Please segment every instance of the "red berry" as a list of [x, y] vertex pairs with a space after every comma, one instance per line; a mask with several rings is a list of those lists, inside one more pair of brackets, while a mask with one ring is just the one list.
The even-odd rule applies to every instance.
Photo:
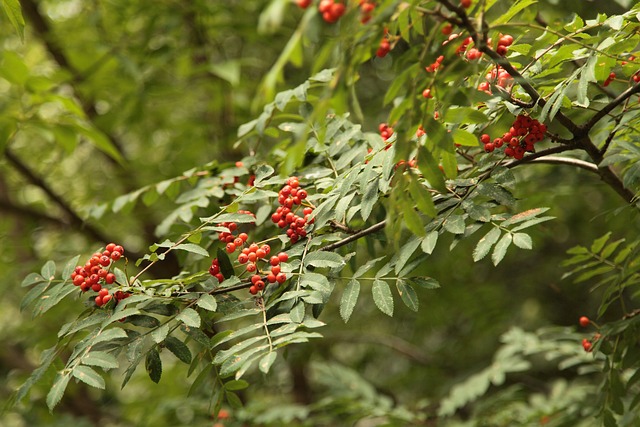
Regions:
[[235, 248], [242, 246], [244, 242], [240, 237], [238, 237], [234, 239], [233, 244], [237, 247]]
[[422, 96], [425, 98], [432, 98], [431, 89], [426, 89], [422, 92]]
[[99, 307], [101, 307], [103, 304], [102, 297], [100, 296], [96, 296], [94, 300], [96, 305]]
[[112, 251], [111, 255], [111, 259], [114, 261], [118, 261], [121, 257], [121, 252], [117, 251]]
[[245, 264], [249, 259], [247, 255], [243, 253], [241, 253], [238, 257], [238, 262], [241, 264]]
[[236, 247], [234, 243], [227, 243], [226, 248], [227, 253], [231, 253], [235, 252]]
[[296, 0], [296, 4], [301, 8], [304, 9], [308, 8], [311, 4], [312, 2], [312, 0]]
[[257, 294], [258, 291], [256, 287], [254, 286], [256, 285], [252, 285], [249, 289], [249, 292], [253, 295]]
[[73, 279], [73, 283], [75, 286], [79, 286], [83, 284], [85, 280], [85, 278], [84, 277], [80, 275], [76, 275]]
[[105, 282], [108, 284], [111, 284], [115, 282], [116, 278], [115, 274], [111, 273], [108, 273], [105, 278]]
[[286, 280], [287, 279], [285, 274], [283, 273], [279, 273], [276, 277], [276, 281], [281, 284], [285, 282]]
[[272, 266], [271, 269], [272, 274], [276, 275], [280, 273], [281, 269], [280, 265], [274, 265], [276, 266]]
[[491, 139], [489, 135], [487, 134], [483, 134], [480, 139], [483, 144], [487, 144], [487, 143], [491, 142]]
[[218, 273], [214, 275], [220, 284], [221, 283], [224, 281], [224, 276], [220, 273]]
[[255, 285], [256, 289], [261, 290], [263, 290], [265, 286], [265, 285], [264, 281], [261, 280], [255, 283]]
[[469, 8], [471, 4], [471, 0], [461, 0], [460, 3], [460, 5], [464, 8]]
[[104, 256], [104, 255], [100, 257], [99, 261], [100, 265], [104, 266], [108, 266], [109, 265], [111, 260], [110, 259], [108, 256]]
[[110, 243], [106, 245], [105, 249], [110, 252], [112, 252], [114, 251], [116, 246], [115, 243]]
[[280, 264], [280, 260], [278, 256], [272, 256], [270, 259], [270, 264], [273, 266], [279, 265]]
[[442, 34], [446, 35], [450, 35], [452, 31], [453, 28], [451, 24], [449, 23], [448, 23], [441, 29]]
[[98, 283], [96, 283], [92, 285], [91, 288], [93, 291], [98, 292], [102, 289], [102, 286]]
[[256, 243], [252, 243], [249, 247], [250, 252], [256, 252], [259, 248], [259, 247]]
[[248, 237], [249, 236], [245, 233], [241, 233], [237, 236], [243, 241], [243, 243], [247, 241]]
[[265, 251], [261, 249], [258, 249], [256, 252], [257, 259], [258, 258], [264, 258], [266, 255]]
[[269, 283], [273, 283], [276, 282], [276, 275], [272, 273], [269, 273], [266, 278]]
[[588, 317], [584, 316], [583, 316], [579, 318], [579, 323], [581, 327], [586, 327], [590, 324], [590, 320]]
[[261, 276], [257, 274], [251, 277], [251, 283], [255, 285], [257, 282], [261, 280]]
[[264, 244], [266, 245], [263, 245], [260, 249], [264, 251], [267, 256], [270, 252], [270, 248], [271, 249], [269, 245], [268, 244]]
[[318, 7], [318, 10], [322, 13], [328, 12], [331, 6], [333, 5], [334, 1], [335, 0], [321, 0]]
[[112, 252], [115, 251], [119, 252], [121, 255], [124, 254], [124, 250], [122, 246], [118, 245], [117, 244]]
[[289, 255], [284, 252], [280, 252], [277, 256], [280, 262], [287, 262], [289, 257], [287, 256]]
[[249, 272], [253, 272], [257, 270], [256, 264], [252, 263], [249, 263], [246, 268], [247, 271]]

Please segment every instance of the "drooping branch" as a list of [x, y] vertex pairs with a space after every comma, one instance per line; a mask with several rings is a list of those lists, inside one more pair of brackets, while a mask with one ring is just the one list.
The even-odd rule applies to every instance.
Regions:
[[60, 218], [48, 215], [45, 213], [23, 206], [18, 205], [4, 198], [0, 198], [0, 210], [8, 214], [21, 218], [27, 218], [39, 222], [46, 223], [65, 228], [70, 227], [70, 223]]

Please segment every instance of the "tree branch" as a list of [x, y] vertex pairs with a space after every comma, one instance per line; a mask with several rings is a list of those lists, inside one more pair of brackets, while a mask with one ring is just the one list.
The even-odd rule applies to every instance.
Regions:
[[80, 229], [83, 229], [89, 236], [95, 240], [104, 242], [109, 241], [109, 238], [96, 228], [90, 224], [86, 223], [61, 196], [56, 193], [47, 183], [24, 163], [6, 146], [3, 153], [11, 165], [30, 182], [44, 191], [51, 200], [62, 209], [69, 219], [70, 223]]
[[581, 135], [585, 135], [589, 133], [589, 132], [597, 122], [607, 115], [613, 110], [633, 95], [640, 92], [640, 83], [636, 83], [635, 85], [630, 87], [626, 90], [620, 94], [608, 104], [591, 117], [589, 121], [580, 127]]
[[548, 156], [550, 157], [545, 157], [531, 160], [530, 163], [540, 163], [557, 164], [561, 164], [573, 166], [583, 169], [596, 174], [599, 174], [599, 170], [597, 166], [593, 163], [578, 159], [568, 157]]
[[0, 211], [2, 211], [20, 218], [26, 218], [40, 222], [49, 223], [53, 225], [68, 228], [71, 224], [68, 222], [56, 217], [50, 216], [42, 212], [23, 206], [16, 205], [9, 200], [4, 198], [0, 198]]

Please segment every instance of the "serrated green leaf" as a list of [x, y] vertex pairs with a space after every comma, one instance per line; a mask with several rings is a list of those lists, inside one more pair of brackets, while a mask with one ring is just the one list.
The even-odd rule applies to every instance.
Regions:
[[522, 249], [526, 249], [530, 250], [533, 246], [531, 237], [528, 234], [524, 233], [515, 233], [513, 236], [513, 243], [518, 247]]
[[379, 178], [376, 178], [368, 183], [363, 191], [363, 195], [361, 205], [361, 215], [364, 221], [368, 219], [371, 213], [373, 208], [378, 200], [378, 196]]
[[464, 234], [465, 228], [465, 223], [464, 219], [462, 215], [450, 215], [443, 223], [443, 228], [447, 231], [453, 234]]
[[97, 366], [103, 369], [116, 369], [119, 365], [117, 359], [112, 355], [103, 351], [92, 351], [86, 356], [82, 358], [81, 362], [85, 365]]
[[215, 312], [217, 308], [217, 302], [216, 300], [212, 295], [208, 294], [203, 294], [197, 302], [197, 306], [209, 311]]
[[523, 10], [529, 7], [537, 2], [537, 0], [520, 0], [515, 2], [514, 2], [508, 11], [502, 14], [495, 20], [490, 24], [491, 27], [508, 22], [516, 15]]
[[101, 342], [110, 341], [114, 340], [128, 337], [126, 332], [122, 329], [118, 327], [114, 327], [101, 331], [93, 340], [94, 344]]
[[209, 253], [203, 248], [200, 246], [193, 243], [183, 243], [174, 247], [174, 250], [183, 250], [188, 252], [197, 254], [205, 257], [209, 257]]
[[96, 372], [95, 370], [88, 366], [81, 365], [77, 365], [72, 372], [73, 376], [83, 382], [93, 387], [101, 389], [105, 389], [105, 382], [101, 375]]
[[443, 174], [435, 157], [435, 155], [430, 152], [423, 146], [419, 146], [418, 151], [417, 162], [419, 170], [431, 186], [442, 193], [446, 193], [447, 191]]
[[591, 252], [594, 253], [598, 253], [602, 250], [609, 239], [612, 233], [613, 232], [609, 232], [594, 241], [591, 246]]
[[508, 248], [512, 242], [512, 235], [509, 233], [507, 233], [499, 240], [494, 249], [492, 255], [492, 262], [496, 267], [504, 257]]
[[47, 407], [51, 410], [58, 404], [62, 397], [64, 393], [70, 379], [70, 373], [66, 373], [58, 372], [55, 379], [52, 387], [47, 395], [46, 399]]
[[[462, 124], [475, 124], [487, 122], [490, 119], [483, 113], [474, 108], [468, 107], [461, 107], [457, 108], [448, 108], [443, 115], [443, 121], [447, 123]], [[457, 143], [459, 143], [455, 133], [458, 129], [453, 131], [453, 140]], [[475, 146], [479, 145], [477, 138], [474, 137]], [[465, 131], [463, 132], [470, 133]]]
[[354, 279], [359, 277], [361, 276], [371, 269], [377, 263], [385, 257], [383, 256], [368, 261], [363, 265], [360, 266], [356, 271], [353, 276]]
[[484, 258], [490, 251], [492, 246], [497, 242], [501, 234], [501, 229], [494, 227], [484, 236], [480, 240], [474, 249], [473, 254], [473, 258], [474, 262], [477, 262]]
[[424, 236], [425, 234], [424, 227], [421, 219], [419, 215], [415, 210], [412, 203], [403, 200], [400, 204], [402, 207], [404, 222], [408, 230], [409, 230], [414, 234], [420, 236]]
[[187, 364], [190, 364], [192, 360], [192, 356], [191, 352], [186, 344], [177, 338], [172, 336], [167, 336], [164, 342], [165, 347], [178, 358], [178, 359]]
[[50, 281], [54, 279], [55, 278], [55, 274], [56, 266], [55, 262], [51, 260], [48, 260], [43, 266], [41, 270], [41, 276], [46, 279], [44, 280]]
[[393, 297], [388, 283], [384, 281], [379, 279], [374, 279], [372, 287], [372, 293], [374, 302], [379, 309], [385, 314], [392, 317], [394, 308]]
[[405, 279], [413, 284], [421, 287], [425, 289], [435, 289], [440, 288], [440, 285], [436, 279], [429, 277], [410, 277]]
[[265, 374], [267, 374], [276, 359], [277, 355], [277, 352], [274, 351], [270, 352], [261, 358], [259, 363], [258, 366], [261, 372]]
[[413, 311], [417, 313], [419, 306], [419, 302], [418, 297], [413, 287], [408, 284], [404, 281], [399, 279], [396, 283], [397, 289], [402, 300], [407, 307]]
[[31, 273], [30, 273], [25, 277], [21, 283], [21, 287], [25, 287], [30, 286], [37, 283], [43, 282], [48, 280], [38, 273], [33, 272]]
[[432, 199], [431, 193], [415, 179], [411, 179], [409, 182], [409, 190], [411, 197], [416, 204], [419, 210], [423, 213], [433, 218], [437, 215], [436, 209]]
[[415, 236], [412, 236], [407, 243], [404, 244], [397, 253], [392, 260], [396, 263], [394, 268], [396, 274], [404, 267], [412, 255], [421, 244], [421, 239]]
[[345, 264], [345, 260], [338, 254], [334, 252], [320, 251], [315, 251], [317, 252], [312, 252], [306, 255], [303, 261], [305, 267], [314, 266], [312, 267], [320, 268], [327, 267], [332, 268], [336, 268], [341, 267]]
[[464, 130], [460, 129], [455, 129], [452, 133], [452, 137], [455, 143], [462, 146], [476, 147], [480, 145], [478, 138], [474, 135]]
[[66, 281], [70, 279], [70, 277], [78, 263], [79, 257], [81, 256], [77, 255], [66, 263], [62, 273], [62, 279]]
[[151, 380], [156, 383], [160, 381], [162, 374], [162, 364], [158, 350], [154, 346], [147, 354], [145, 358], [145, 368]]
[[175, 319], [182, 321], [186, 325], [192, 327], [199, 328], [201, 324], [201, 319], [198, 313], [193, 309], [189, 308], [185, 308]]
[[225, 383], [224, 382], [224, 386], [225, 390], [233, 391], [237, 391], [245, 389], [249, 386], [248, 382], [244, 380], [232, 380]]
[[340, 314], [344, 322], [347, 323], [352, 314], [357, 302], [360, 291], [360, 284], [357, 280], [353, 279], [348, 283], [343, 292], [340, 305]]
[[422, 248], [423, 252], [429, 255], [432, 253], [435, 248], [438, 238], [438, 232], [436, 231], [432, 231], [428, 233], [427, 234], [423, 240], [421, 246], [421, 250]]

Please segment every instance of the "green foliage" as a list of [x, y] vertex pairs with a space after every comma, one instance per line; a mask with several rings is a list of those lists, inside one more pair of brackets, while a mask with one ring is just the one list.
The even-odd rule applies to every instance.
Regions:
[[[130, 424], [203, 425], [218, 417], [230, 425], [323, 425], [367, 423], [373, 425], [589, 425], [634, 425], [638, 420], [638, 277], [637, 196], [640, 189], [637, 131], [639, 6], [613, 8], [584, 18], [542, 1], [474, 1], [468, 9], [446, 0], [346, 2], [347, 13], [329, 25], [315, 5], [302, 12], [286, 1], [225, 3], [65, 5], [22, 2], [33, 27], [20, 47], [25, 25], [18, 1], [3, 1], [3, 7], [18, 36], [10, 35], [2, 54], [0, 138], [9, 172], [0, 176], [0, 206], [33, 241], [34, 261], [7, 279], [22, 286], [14, 305], [34, 316], [23, 329], [46, 325], [29, 345], [42, 356], [27, 378], [13, 379], [8, 411], [21, 411], [44, 400], [48, 409], [65, 410], [73, 398], [116, 393], [112, 378], [120, 376], [123, 397], [157, 382], [153, 397], [167, 401]], [[126, 249], [122, 263], [106, 267], [116, 278], [106, 286], [113, 298], [104, 305], [72, 283], [81, 256], [121, 237]], [[594, 335], [587, 339], [565, 327], [547, 327], [588, 313], [587, 298], [598, 306]], [[608, 224], [606, 234], [588, 246], [590, 209], [609, 218], [628, 215], [630, 225]], [[307, 194], [289, 207], [304, 225], [277, 219], [292, 175]], [[577, 243], [563, 264], [582, 298], [568, 297], [570, 283], [556, 284], [556, 248]], [[239, 261], [238, 252], [251, 243], [271, 248], [256, 264]], [[221, 236], [241, 232], [250, 239], [230, 248]], [[565, 194], [594, 201], [591, 207], [559, 200]], [[575, 166], [599, 178], [592, 181], [575, 172], [554, 172]], [[287, 280], [268, 279], [276, 264]], [[535, 147], [527, 139], [539, 133], [544, 137]], [[518, 128], [517, 116], [535, 124]], [[17, 248], [7, 259], [25, 257]], [[285, 251], [286, 260], [268, 258]], [[231, 407], [232, 420], [221, 415]], [[447, 38], [446, 24], [456, 33]]]

